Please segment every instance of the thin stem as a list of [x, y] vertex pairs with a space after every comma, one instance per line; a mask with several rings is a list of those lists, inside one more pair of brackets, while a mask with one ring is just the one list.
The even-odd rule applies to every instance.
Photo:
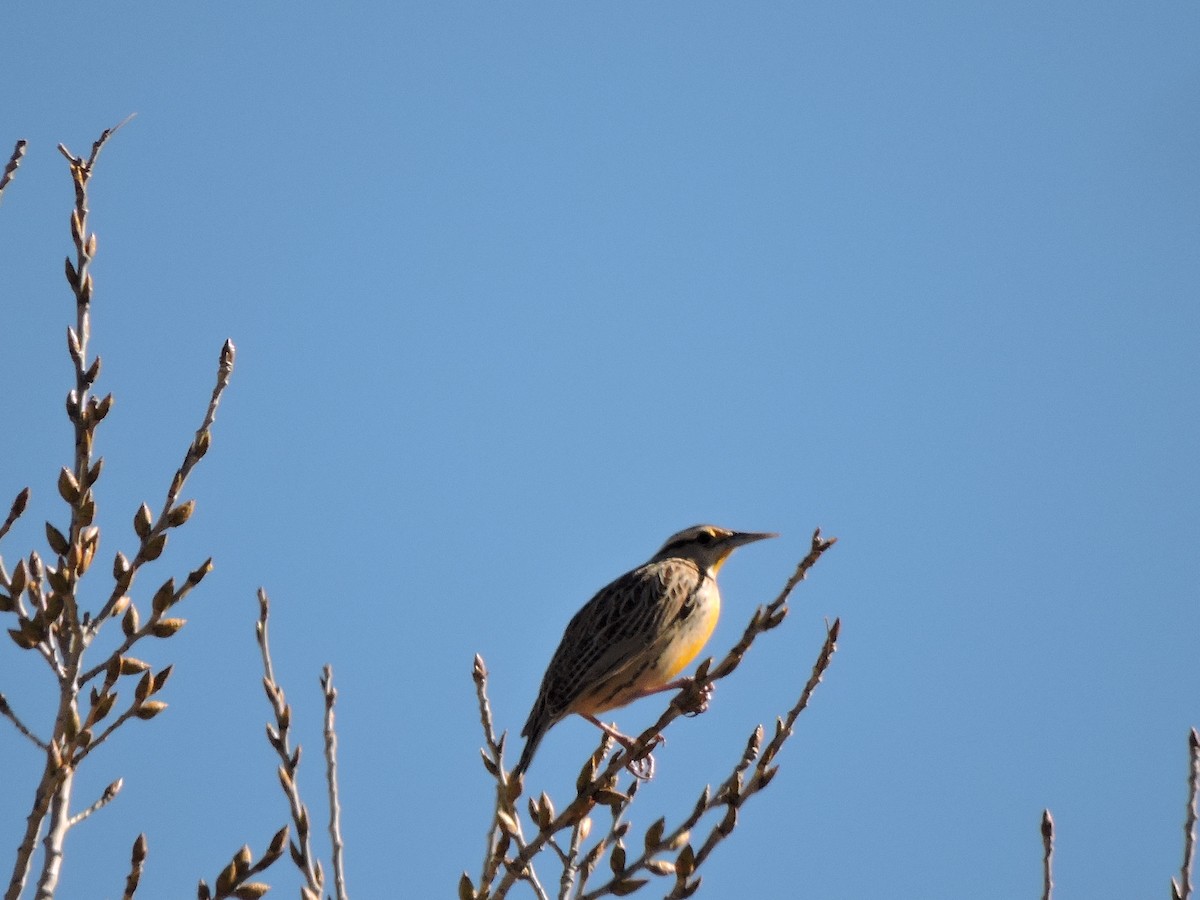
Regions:
[[135, 841], [131, 853], [131, 863], [129, 873], [127, 877], [123, 900], [132, 900], [140, 881], [148, 851], [147, 841], [144, 832]]
[[23, 140], [18, 140], [5, 168], [3, 173], [0, 177], [0, 199], [5, 189], [13, 179], [18, 168], [25, 153], [27, 145], [27, 141]]
[[53, 749], [47, 749], [46, 762], [41, 778], [35, 792], [35, 798], [30, 812], [26, 819], [26, 828], [18, 848], [13, 871], [5, 896], [5, 900], [18, 900], [23, 891], [31, 869], [32, 859], [38, 836], [50, 806], [51, 799], [56, 793], [58, 780], [62, 773], [59, 759]]
[[1043, 887], [1042, 900], [1051, 900], [1053, 888], [1052, 863], [1054, 830], [1053, 820], [1048, 809], [1044, 809], [1042, 818], [1041, 829], [1043, 844]]
[[589, 820], [585, 818], [575, 823], [572, 828], [571, 839], [568, 851], [563, 856], [563, 871], [560, 880], [559, 900], [569, 900], [579, 869], [579, 854], [583, 840], [584, 822]]
[[344, 848], [340, 827], [340, 806], [337, 773], [337, 737], [334, 726], [334, 709], [338, 693], [333, 686], [333, 674], [331, 666], [325, 665], [321, 682], [325, 705], [324, 729], [327, 778], [330, 812], [329, 830], [332, 848], [332, 865], [337, 900], [347, 900], [348, 896], [345, 881], [343, 858]]
[[528, 845], [523, 834], [520, 818], [513, 804], [520, 791], [520, 781], [510, 781], [503, 768], [504, 735], [497, 739], [494, 732], [492, 715], [487, 694], [487, 668], [481, 656], [475, 655], [473, 666], [473, 678], [476, 688], [481, 723], [490, 757], [484, 752], [485, 765], [496, 780], [496, 803], [487, 835], [485, 856], [480, 879], [480, 890], [486, 889], [495, 878], [505, 858], [509, 843], [515, 844], [518, 850], [518, 857], [525, 860], [523, 871], [519, 877], [527, 881], [539, 900], [550, 900], [532, 865], [532, 854], [526, 852]]
[[[236, 358], [236, 348], [231, 340], [226, 340], [220, 354], [217, 378], [204, 419], [173, 478], [157, 520], [141, 540], [138, 551], [133, 561], [129, 563], [126, 577], [118, 579], [110, 596], [88, 627], [87, 638], [91, 641], [105, 620], [109, 617], [120, 598], [127, 593], [140, 567], [161, 551], [161, 546], [155, 547], [156, 542], [165, 542], [166, 531], [171, 527], [170, 517], [174, 510], [180, 493], [193, 468], [206, 453], [211, 443], [211, 430], [221, 398], [230, 381]], [[81, 680], [85, 683], [95, 677], [105, 667], [101, 664], [86, 672]]]
[[0, 539], [3, 539], [16, 521], [24, 512], [31, 494], [30, 490], [27, 486], [17, 495], [12, 504], [9, 512], [5, 520], [0, 526]]
[[319, 864], [314, 859], [311, 845], [309, 813], [300, 796], [296, 780], [300, 751], [291, 751], [289, 738], [291, 710], [286, 702], [284, 692], [275, 679], [269, 644], [269, 619], [270, 601], [265, 591], [260, 588], [258, 594], [260, 613], [256, 629], [256, 637], [260, 648], [264, 673], [263, 684], [275, 716], [275, 728], [267, 726], [268, 739], [281, 761], [278, 773], [281, 785], [289, 804], [292, 821], [296, 828], [296, 840], [292, 855], [293, 861], [303, 874], [307, 888], [317, 898], [324, 893], [324, 878]]
[[43, 860], [42, 873], [34, 900], [52, 900], [59, 880], [63, 860], [66, 834], [70, 827], [69, 804], [72, 791], [74, 773], [72, 769], [64, 767], [63, 774], [51, 799], [49, 815], [49, 826], [43, 844]]
[[12, 722], [19, 732], [32, 742], [43, 751], [48, 751], [48, 745], [29, 730], [11, 708], [3, 694], [0, 694], [0, 714], [7, 718]]
[[70, 818], [68, 827], [73, 827], [111, 802], [119, 793], [123, 785], [123, 779], [119, 779], [109, 785], [98, 799], [90, 806]]
[[1189, 763], [1187, 812], [1185, 817], [1184, 830], [1185, 839], [1183, 861], [1181, 866], [1180, 879], [1175, 892], [1178, 900], [1189, 900], [1193, 890], [1192, 873], [1196, 846], [1198, 813], [1197, 804], [1197, 797], [1200, 792], [1200, 735], [1194, 727], [1189, 733]]

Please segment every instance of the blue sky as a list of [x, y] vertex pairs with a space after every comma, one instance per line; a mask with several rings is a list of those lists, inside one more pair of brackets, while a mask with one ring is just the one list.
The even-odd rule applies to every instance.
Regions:
[[[93, 345], [118, 404], [100, 432], [102, 556], [133, 544], [128, 521], [143, 499], [155, 506], [202, 416], [222, 340], [232, 337], [240, 355], [209, 454], [188, 487], [198, 509], [143, 588], [214, 556], [217, 570], [186, 603], [187, 629], [146, 655], [175, 665], [166, 716], [126, 731], [83, 772], [80, 804], [123, 775], [124, 794], [73, 834], [61, 898], [119, 897], [132, 838], [149, 833], [146, 897], [187, 896], [245, 841], [260, 849], [287, 815], [268, 746], [253, 634], [257, 585], [273, 596], [276, 664], [300, 722], [307, 800], [320, 808], [318, 669], [336, 667], [349, 888], [356, 897], [449, 896], [462, 869], [477, 872], [490, 801], [469, 674], [474, 652], [488, 660], [498, 723], [518, 731], [563, 625], [590, 594], [695, 521], [785, 535], [742, 550], [722, 572], [726, 611], [711, 650], [732, 645], [755, 605], [775, 596], [817, 525], [840, 541], [796, 594], [792, 615], [721, 688], [709, 714], [675, 724], [636, 825], [690, 804], [702, 783], [723, 779], [753, 727], [792, 705], [832, 617], [843, 618], [841, 647], [772, 784], [705, 869], [707, 897], [1011, 898], [1040, 890], [1039, 814], [1049, 806], [1059, 827], [1056, 898], [1163, 895], [1180, 862], [1187, 729], [1200, 724], [1200, 606], [1197, 602], [1200, 285], [1200, 20], [1194, 3], [364, 4], [348, 7], [216, 3], [194, 7], [123, 5], [86, 17], [74, 4], [29, 4], [5, 10], [0, 142], [31, 141], [27, 159], [1, 206], [0, 497], [33, 487], [31, 513], [0, 548], [7, 562], [43, 542], [41, 522], [64, 517], [53, 481], [72, 450], [65, 415], [69, 178], [56, 142], [83, 153], [102, 129], [138, 113], [105, 151], [91, 197], [99, 248]], [[572, 721], [550, 732], [531, 771], [532, 787], [563, 798], [595, 731]], [[4, 845], [15, 846], [39, 760], [10, 729], [0, 728]], [[12, 649], [0, 651], [0, 688], [34, 724], [46, 674]], [[648, 701], [614, 715], [629, 730], [651, 722], [658, 707]], [[294, 874], [278, 868], [277, 893], [295, 894]]]

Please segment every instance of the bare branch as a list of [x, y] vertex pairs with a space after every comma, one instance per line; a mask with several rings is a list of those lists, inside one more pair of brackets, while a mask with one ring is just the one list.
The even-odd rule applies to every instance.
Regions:
[[46, 743], [31, 732], [23, 723], [9, 705], [5, 696], [0, 693], [0, 714], [6, 717], [14, 724], [18, 731], [43, 751], [48, 751], [48, 746]]
[[1044, 809], [1042, 818], [1041, 830], [1043, 845], [1043, 887], [1042, 900], [1051, 900], [1053, 888], [1052, 865], [1054, 829], [1052, 817], [1048, 809]]
[[[490, 703], [487, 694], [487, 669], [482, 657], [476, 654], [473, 665], [473, 679], [475, 683], [481, 722], [487, 747], [482, 753], [483, 765], [496, 781], [496, 803], [487, 835], [486, 850], [480, 880], [481, 887], [488, 885], [496, 878], [500, 865], [505, 864], [508, 847], [514, 843], [522, 857], [527, 847], [514, 801], [520, 795], [522, 784], [520, 777], [511, 782], [502, 764], [506, 734], [497, 739], [494, 731]], [[539, 900], [549, 899], [533, 868], [530, 854], [515, 877], [528, 882]], [[460, 879], [459, 895], [474, 896], [474, 889], [468, 876], [465, 872]]]
[[74, 827], [97, 811], [110, 803], [119, 793], [123, 785], [123, 779], [117, 779], [106, 788], [100, 797], [92, 805], [71, 817], [68, 823], [68, 827]]
[[[779, 768], [770, 764], [787, 738], [791, 736], [796, 719], [807, 706], [814, 690], [821, 680], [832, 659], [840, 632], [840, 620], [836, 620], [828, 630], [824, 644], [798, 700], [785, 719], [778, 720], [774, 737], [760, 752], [762, 733], [761, 725], [751, 737], [739, 765], [714, 796], [708, 809], [714, 809], [721, 805], [726, 805], [728, 818], [717, 824], [710, 833], [699, 851], [695, 852], [695, 867], [699, 867], [708, 857], [718, 844], [732, 832], [737, 810], [752, 796], [767, 787]], [[747, 782], [743, 776], [753, 761], [754, 773]], [[684, 823], [690, 831], [698, 819]]]
[[325, 708], [324, 725], [325, 751], [327, 767], [327, 782], [330, 811], [329, 830], [331, 841], [335, 893], [337, 900], [347, 900], [348, 895], [345, 881], [343, 857], [344, 847], [340, 827], [340, 804], [338, 786], [336, 753], [337, 749], [337, 738], [334, 725], [334, 709], [337, 697], [337, 692], [333, 685], [333, 672], [331, 666], [325, 665], [321, 681]]
[[27, 141], [22, 139], [17, 141], [14, 149], [6, 165], [3, 173], [0, 177], [0, 198], [1, 200], [5, 189], [12, 180], [21, 162], [26, 150], [27, 145]]
[[63, 144], [59, 144], [58, 149], [73, 165], [83, 167], [90, 175], [90, 170], [95, 164], [101, 151], [113, 135], [135, 117], [137, 113], [132, 113], [117, 125], [106, 129], [93, 144], [90, 156], [86, 161], [79, 157], [74, 157]]
[[258, 594], [260, 612], [255, 634], [260, 648], [264, 672], [263, 685], [275, 717], [275, 727], [268, 725], [266, 730], [269, 742], [281, 760], [278, 775], [282, 789], [289, 803], [292, 821], [295, 826], [297, 842], [291, 844], [291, 854], [293, 861], [304, 876], [306, 889], [319, 899], [324, 891], [324, 876], [320, 864], [314, 857], [311, 846], [309, 813], [301, 798], [296, 778], [300, 759], [300, 746], [292, 751], [289, 738], [291, 711], [282, 688], [276, 683], [270, 653], [268, 632], [270, 601], [265, 591], [260, 588]]
[[1185, 845], [1179, 881], [1172, 880], [1173, 900], [1189, 900], [1194, 887], [1192, 875], [1194, 862], [1198, 820], [1197, 797], [1200, 792], [1200, 735], [1194, 727], [1189, 734], [1189, 755], [1188, 800], [1184, 826]]
[[[30, 490], [27, 486], [17, 495], [12, 504], [9, 512], [4, 522], [0, 527], [0, 539], [3, 539], [16, 521], [24, 512], [31, 494]], [[7, 575], [3, 580], [7, 583]], [[0, 585], [7, 588], [7, 584]]]
[[[227, 340], [221, 350], [216, 383], [203, 421], [186, 453], [183, 461], [173, 477], [157, 520], [152, 525], [147, 521], [149, 513], [140, 511], [134, 522], [141, 542], [134, 561], [122, 564], [124, 557], [120, 555], [114, 568], [116, 583], [109, 598], [89, 627], [89, 639], [93, 637], [121, 599], [127, 593], [141, 565], [159, 557], [166, 543], [168, 530], [183, 523], [191, 515], [191, 506], [187, 503], [179, 504], [178, 499], [183, 487], [193, 468], [207, 452], [211, 443], [211, 430], [221, 398], [229, 383], [236, 357], [236, 348], [231, 340]], [[92, 679], [103, 666], [99, 666], [84, 673], [83, 682]]]
[[[270, 890], [269, 885], [261, 882], [250, 882], [250, 878], [266, 870], [281, 857], [288, 842], [289, 829], [286, 825], [275, 834], [263, 856], [255, 863], [249, 845], [243, 845], [215, 880], [214, 889], [210, 889], [204, 880], [199, 881], [198, 894], [199, 900], [225, 900], [229, 898], [260, 898]], [[302, 897], [309, 897], [306, 887], [302, 888]], [[313, 900], [319, 900], [320, 894], [315, 894]]]
[[148, 851], [148, 846], [144, 832], [138, 836], [133, 845], [131, 853], [131, 867], [126, 882], [123, 900], [133, 900], [136, 890], [139, 885]]

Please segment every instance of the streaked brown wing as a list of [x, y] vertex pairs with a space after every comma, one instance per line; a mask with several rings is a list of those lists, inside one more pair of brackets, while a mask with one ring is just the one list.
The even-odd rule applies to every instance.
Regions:
[[544, 714], [551, 723], [569, 713], [573, 705], [597, 686], [617, 676], [624, 669], [637, 663], [663, 633], [666, 625], [677, 617], [686, 599], [700, 582], [700, 573], [694, 564], [684, 560], [672, 559], [647, 564], [624, 575], [599, 592], [572, 618], [546, 672], [542, 687], [545, 703]]

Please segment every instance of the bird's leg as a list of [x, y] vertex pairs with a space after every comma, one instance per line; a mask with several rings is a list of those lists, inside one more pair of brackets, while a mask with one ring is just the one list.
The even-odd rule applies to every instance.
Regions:
[[689, 676], [680, 678], [658, 687], [647, 689], [639, 694], [638, 698], [661, 692], [673, 690], [680, 690], [682, 694], [673, 701], [684, 714], [690, 717], [698, 715], [706, 711], [714, 693], [715, 685], [709, 682], [699, 688], [695, 688], [695, 679]]
[[630, 758], [625, 767], [637, 780], [646, 781], [652, 779], [654, 772], [654, 760], [650, 751], [664, 740], [661, 735], [657, 735], [649, 742], [642, 757], [638, 759], [632, 759], [637, 744], [636, 740], [621, 733], [616, 728], [601, 721], [591, 714], [583, 714], [583, 717], [599, 728], [621, 746]]

